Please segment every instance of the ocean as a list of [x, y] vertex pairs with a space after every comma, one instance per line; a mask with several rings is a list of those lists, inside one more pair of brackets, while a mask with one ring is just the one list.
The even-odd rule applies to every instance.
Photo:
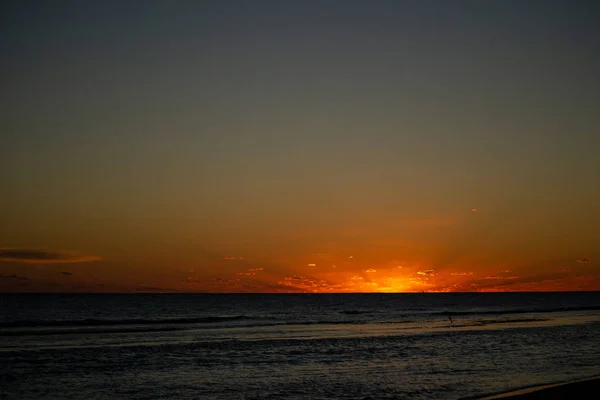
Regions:
[[474, 398], [515, 389], [600, 375], [600, 292], [574, 292], [570, 293], [342, 294], [0, 294], [0, 399], [459, 399]]

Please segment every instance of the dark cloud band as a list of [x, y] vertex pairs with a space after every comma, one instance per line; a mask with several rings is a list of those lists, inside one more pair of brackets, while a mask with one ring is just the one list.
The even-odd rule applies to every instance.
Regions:
[[0, 248], [0, 262], [14, 262], [43, 264], [56, 263], [75, 263], [97, 261], [102, 258], [95, 256], [90, 256], [73, 253], [62, 251], [52, 251], [25, 249]]

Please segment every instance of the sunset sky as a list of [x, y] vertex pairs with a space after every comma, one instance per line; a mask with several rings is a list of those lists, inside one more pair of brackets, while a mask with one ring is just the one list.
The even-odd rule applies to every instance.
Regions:
[[231, 1], [13, 1], [2, 1], [0, 12], [1, 80], [0, 153], [0, 292], [362, 292], [600, 290], [600, 1], [515, 0]]

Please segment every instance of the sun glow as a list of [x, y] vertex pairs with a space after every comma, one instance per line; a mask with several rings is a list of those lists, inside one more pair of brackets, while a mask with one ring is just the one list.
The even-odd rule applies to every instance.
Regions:
[[391, 278], [391, 277], [386, 280], [385, 284], [378, 288], [380, 292], [392, 292], [390, 293], [399, 292], [403, 292], [410, 291], [410, 285], [407, 284], [406, 279], [402, 278]]

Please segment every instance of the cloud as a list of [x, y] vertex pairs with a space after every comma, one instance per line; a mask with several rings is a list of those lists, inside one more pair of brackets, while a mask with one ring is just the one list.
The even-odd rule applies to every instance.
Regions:
[[571, 269], [558, 269], [557, 272], [571, 272]]
[[96, 261], [101, 260], [101, 257], [95, 256], [89, 256], [63, 251], [50, 251], [42, 250], [24, 249], [2, 248], [0, 251], [0, 262], [15, 262], [40, 264], [65, 263], [75, 263]]
[[230, 286], [241, 281], [237, 278], [232, 279], [222, 278], [217, 278], [210, 280], [201, 279], [194, 277], [189, 276], [184, 283], [188, 284], [192, 284], [197, 283], [206, 284], [210, 286]]
[[371, 273], [378, 272], [374, 269], [369, 269], [364, 272]]
[[477, 212], [480, 211], [476, 208], [472, 208], [471, 211], [473, 212]]
[[311, 277], [307, 277], [294, 275], [295, 276], [287, 277], [277, 283], [283, 287], [287, 287], [289, 291], [290, 290], [296, 291], [309, 292], [330, 291], [332, 287], [330, 283], [324, 280], [320, 279], [316, 279]]
[[507, 269], [506, 269], [501, 271], [503, 273], [509, 273], [512, 271]]
[[310, 263], [309, 262], [308, 267], [316, 267], [316, 264], [314, 263]]
[[62, 271], [61, 274], [66, 276], [70, 276], [73, 274], [70, 272], [66, 271]]
[[236, 275], [241, 276], [255, 276], [257, 272], [263, 271], [265, 269], [261, 267], [259, 268], [251, 268], [246, 271], [248, 272], [237, 272]]
[[473, 275], [473, 272], [452, 272], [451, 275], [454, 276], [462, 276]]
[[515, 280], [502, 282], [491, 286], [475, 288], [478, 291], [562, 291], [585, 290], [598, 290], [598, 284], [595, 277], [590, 275], [585, 276], [572, 277], [567, 276], [555, 277], [548, 276], [536, 277], [523, 281], [517, 281]]
[[435, 275], [435, 271], [433, 270], [422, 270], [417, 272], [418, 275], [429, 276], [433, 276]]
[[591, 260], [587, 258], [582, 258], [584, 259], [577, 260], [577, 263], [587, 263], [591, 262]]
[[0, 275], [0, 278], [12, 279], [23, 280], [28, 280], [30, 279], [26, 277], [13, 274], [11, 275]]
[[135, 291], [144, 292], [175, 292], [179, 291], [177, 289], [161, 287], [162, 286], [155, 286], [149, 285], [147, 286], [139, 286], [134, 288]]
[[226, 256], [222, 258], [225, 260], [236, 260], [236, 257], [230, 256]]
[[351, 255], [352, 256], [348, 256], [348, 259], [352, 259], [355, 257]]
[[493, 275], [488, 275], [483, 279], [490, 280], [514, 280], [520, 278], [517, 276], [511, 276], [505, 277]]

